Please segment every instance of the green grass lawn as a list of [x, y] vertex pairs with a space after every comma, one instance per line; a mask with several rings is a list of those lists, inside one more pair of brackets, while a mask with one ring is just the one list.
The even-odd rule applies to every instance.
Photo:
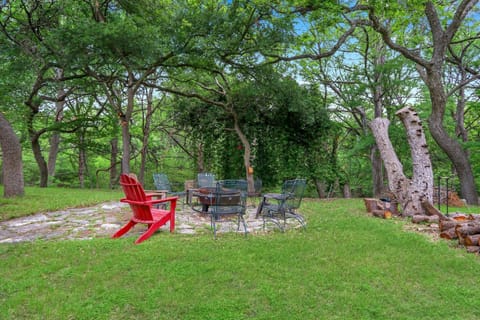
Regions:
[[[117, 200], [124, 196], [121, 190], [89, 189], [78, 189], [51, 187], [46, 188], [32, 187], [26, 187], [24, 197], [4, 198], [0, 196], [0, 221], [4, 220], [41, 212], [54, 211], [66, 208], [79, 207], [83, 207], [105, 201]], [[3, 186], [0, 186], [0, 195], [3, 195]]]
[[402, 230], [406, 222], [399, 220], [384, 220], [367, 216], [362, 199], [328, 201], [304, 201], [301, 208], [308, 221], [307, 231], [297, 230], [244, 237], [233, 234], [224, 234], [215, 241], [211, 234], [193, 235], [158, 233], [140, 245], [134, 245], [131, 238], [49, 242], [41, 241], [30, 243], [0, 245], [0, 319], [9, 319], [478, 319], [480, 312], [478, 280], [479, 257], [453, 247], [454, 242], [441, 241], [433, 242], [426, 236]]

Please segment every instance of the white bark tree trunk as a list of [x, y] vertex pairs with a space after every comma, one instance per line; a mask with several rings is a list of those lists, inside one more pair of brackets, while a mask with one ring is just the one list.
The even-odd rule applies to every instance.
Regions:
[[430, 156], [421, 120], [416, 112], [411, 107], [406, 107], [397, 111], [396, 114], [402, 121], [407, 131], [407, 137], [410, 147], [413, 166], [413, 176], [411, 181], [410, 192], [414, 193], [412, 196], [416, 199], [421, 202], [426, 200], [432, 203], [433, 199], [433, 185], [434, 181], [433, 172]]
[[394, 193], [402, 209], [403, 216], [411, 216], [415, 214], [423, 214], [424, 210], [420, 203], [425, 200], [432, 202], [433, 196], [433, 173], [430, 158], [422, 125], [417, 113], [412, 109], [407, 107], [397, 111], [396, 115], [401, 119], [406, 129], [408, 142], [410, 146], [413, 166], [413, 175], [412, 179], [407, 178], [403, 171], [403, 167], [397, 156], [389, 138], [388, 132], [389, 120], [382, 118], [376, 118], [370, 124], [374, 136], [386, 169], [390, 191]]

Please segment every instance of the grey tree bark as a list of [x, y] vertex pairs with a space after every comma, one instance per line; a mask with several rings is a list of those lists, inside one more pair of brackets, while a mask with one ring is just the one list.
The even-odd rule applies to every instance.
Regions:
[[153, 89], [149, 88], [146, 93], [146, 101], [147, 99], [146, 108], [144, 111], [143, 136], [142, 145], [140, 153], [141, 156], [140, 167], [138, 174], [139, 181], [145, 186], [145, 172], [147, 164], [148, 144], [151, 128], [152, 117], [154, 112]]
[[22, 159], [22, 151], [20, 142], [13, 129], [2, 113], [0, 111], [0, 146], [2, 153], [2, 158], [3, 162], [2, 171], [4, 187], [4, 197], [23, 196], [24, 194], [24, 181]]
[[424, 132], [422, 127], [422, 123], [417, 114], [413, 109], [407, 107], [397, 111], [396, 115], [400, 118], [407, 132], [407, 137], [410, 147], [413, 166], [413, 175], [411, 179], [404, 174], [403, 167], [397, 156], [389, 138], [388, 132], [389, 120], [384, 118], [376, 118], [370, 124], [374, 136], [382, 158], [386, 170], [390, 191], [394, 193], [402, 209], [403, 216], [411, 216], [415, 214], [423, 214], [424, 212], [421, 202], [425, 200], [432, 202], [433, 196], [433, 172]]
[[[55, 173], [56, 163], [60, 145], [60, 133], [54, 131], [50, 139], [50, 147], [47, 164], [48, 174], [50, 177], [54, 177]], [[56, 109], [55, 122], [58, 123], [62, 122], [63, 118], [63, 114], [65, 103], [64, 96], [65, 98], [66, 93], [64, 88], [59, 88], [57, 92], [57, 100], [55, 103]], [[64, 76], [63, 69], [56, 69], [56, 76], [59, 80]]]
[[80, 189], [85, 187], [85, 178], [87, 171], [87, 157], [86, 148], [85, 133], [82, 129], [79, 132], [79, 139], [78, 160], [78, 176], [80, 185]]
[[117, 161], [118, 153], [118, 139], [115, 137], [111, 139], [110, 144], [111, 148], [110, 159], [110, 163], [109, 178], [110, 188], [112, 189], [117, 185], [118, 179]]

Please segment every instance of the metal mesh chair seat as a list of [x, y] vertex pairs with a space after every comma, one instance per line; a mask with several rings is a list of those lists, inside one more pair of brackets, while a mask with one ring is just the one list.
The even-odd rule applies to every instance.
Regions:
[[264, 228], [266, 221], [270, 221], [274, 223], [283, 231], [285, 231], [287, 219], [293, 218], [298, 221], [303, 228], [306, 228], [305, 218], [295, 211], [300, 207], [304, 191], [306, 187], [306, 179], [295, 179], [285, 181], [282, 187], [282, 193], [272, 193], [263, 195], [263, 199], [258, 209], [257, 214], [262, 216]]
[[217, 223], [229, 221], [233, 218], [236, 218], [237, 224], [237, 231], [240, 231], [240, 224], [242, 224], [246, 236], [248, 232], [246, 223], [244, 217], [246, 211], [247, 197], [247, 180], [220, 180], [222, 181], [217, 181], [215, 189], [208, 195], [204, 195], [204, 197], [210, 197], [210, 202], [207, 213], [210, 214], [211, 224], [214, 234], [215, 239], [217, 235]]

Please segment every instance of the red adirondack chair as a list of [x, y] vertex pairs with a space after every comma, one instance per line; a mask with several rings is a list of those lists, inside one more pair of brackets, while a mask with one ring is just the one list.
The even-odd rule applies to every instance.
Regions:
[[[168, 222], [170, 221], [170, 232], [173, 232], [175, 227], [175, 210], [178, 197], [171, 197], [160, 199], [152, 199], [152, 195], [146, 194], [141, 184], [136, 179], [125, 174], [122, 174], [120, 178], [120, 183], [126, 196], [127, 197], [120, 200], [120, 201], [129, 204], [133, 212], [133, 216], [128, 223], [115, 233], [111, 238], [116, 238], [120, 237], [129, 231], [132, 227], [138, 223], [148, 224], [148, 230], [140, 236], [134, 243], [138, 244], [149, 238], [153, 233]], [[157, 209], [152, 206], [161, 203], [167, 203], [170, 202], [169, 209]]]

